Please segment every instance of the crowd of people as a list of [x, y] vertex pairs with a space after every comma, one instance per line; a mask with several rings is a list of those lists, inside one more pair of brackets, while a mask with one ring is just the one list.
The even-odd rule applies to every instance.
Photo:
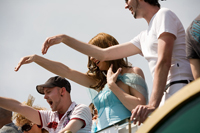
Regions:
[[[72, 48], [84, 54], [88, 55], [88, 71], [84, 73], [75, 70], [60, 62], [54, 61], [35, 54], [23, 57], [15, 68], [15, 71], [18, 71], [22, 65], [34, 62], [49, 71], [57, 75], [49, 78], [44, 84], [37, 85], [36, 88], [39, 94], [42, 94], [51, 108], [51, 110], [47, 110], [39, 107], [32, 106], [34, 99], [30, 96], [26, 104], [24, 104], [12, 98], [0, 97], [0, 125], [1, 127], [0, 132], [3, 133], [8, 129], [17, 132], [65, 133], [69, 132], [76, 133], [85, 133], [96, 132], [127, 118], [129, 118], [135, 124], [139, 125], [143, 123], [153, 111], [162, 106], [166, 100], [186, 85], [200, 77], [200, 15], [194, 20], [188, 28], [186, 34], [184, 28], [178, 17], [170, 10], [166, 8], [160, 8], [159, 0], [125, 0], [125, 8], [130, 10], [135, 19], [144, 18], [148, 25], [148, 29], [144, 31], [129, 41], [121, 44], [112, 36], [106, 33], [101, 32], [95, 36], [87, 43], [82, 42], [65, 34], [58, 35], [47, 38], [42, 47], [42, 54], [46, 54], [49, 48], [56, 44], [63, 43]], [[128, 62], [127, 57], [137, 54], [143, 56], [148, 62], [153, 79], [153, 86], [150, 98], [148, 96], [149, 89], [146, 83], [144, 74], [142, 70], [136, 66], [133, 66]], [[89, 89], [90, 94], [92, 98], [92, 102], [89, 106], [72, 102], [70, 94], [71, 90], [71, 85], [67, 79], [71, 80]], [[11, 120], [12, 112], [16, 112], [12, 118], [16, 121], [15, 125]]]

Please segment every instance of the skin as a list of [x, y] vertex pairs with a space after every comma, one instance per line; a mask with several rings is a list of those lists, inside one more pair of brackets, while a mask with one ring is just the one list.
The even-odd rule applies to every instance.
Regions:
[[32, 128], [30, 129], [32, 130], [27, 131], [23, 131], [23, 133], [42, 133], [41, 127], [40, 129], [36, 124], [33, 124]]
[[[15, 69], [15, 71], [18, 71], [20, 67], [24, 64], [28, 64], [29, 63], [34, 62], [57, 75], [67, 78], [75, 82], [88, 88], [90, 88], [90, 86], [96, 83], [96, 81], [85, 73], [82, 73], [72, 69], [63, 64], [62, 63], [49, 60], [37, 55], [32, 55], [24, 57], [23, 57], [18, 64]], [[111, 87], [111, 89], [115, 95], [116, 95], [126, 108], [130, 110], [130, 111], [136, 107], [137, 105], [146, 103], [144, 96], [134, 89], [133, 90], [130, 86], [126, 85], [120, 81], [114, 86], [116, 87]], [[121, 74], [128, 73], [135, 73], [139, 75], [143, 78], [144, 78], [144, 76], [142, 70], [139, 68], [135, 67], [133, 68], [122, 68]], [[90, 60], [96, 63], [100, 70], [108, 70], [109, 68], [108, 64], [106, 62], [97, 60], [93, 57], [91, 57]], [[107, 78], [108, 79], [110, 78], [110, 74]], [[125, 91], [123, 91], [119, 88], [121, 88]]]
[[[134, 122], [139, 124], [145, 121], [147, 117], [147, 116], [153, 112], [159, 105], [163, 94], [167, 79], [167, 77], [170, 67], [173, 47], [175, 39], [176, 39], [174, 35], [166, 32], [165, 32], [158, 37], [158, 60], [156, 65], [155, 70], [153, 85], [152, 92], [149, 103], [148, 105], [138, 105], [134, 110], [133, 108], [132, 113], [131, 120], [136, 119]], [[63, 34], [59, 35], [47, 38], [43, 45], [42, 46], [42, 54], [46, 54], [48, 50], [51, 46], [56, 44], [63, 43], [76, 50], [80, 52], [89, 56], [91, 56], [101, 61], [111, 60], [118, 59], [142, 53], [142, 51], [136, 47], [136, 46], [129, 42], [123, 43], [122, 44], [103, 49], [77, 40], [73, 38]], [[130, 10], [134, 17], [138, 19], [139, 18], [144, 18], [147, 22], [149, 25], [150, 20], [159, 9], [159, 7], [150, 5], [143, 0], [126, 0], [125, 8]], [[138, 4], [136, 7], [136, 3]]]
[[[63, 114], [67, 111], [70, 106], [72, 102], [71, 101], [70, 95], [63, 86], [62, 88], [59, 87], [55, 87], [53, 88], [44, 88], [44, 97], [50, 105], [53, 111], [58, 111], [58, 113]], [[30, 107], [31, 106], [24, 105], [18, 101], [10, 98], [0, 97], [0, 107], [1, 107], [8, 110], [16, 112], [21, 114], [34, 123], [36, 124], [34, 125], [41, 125], [41, 123], [38, 111]], [[71, 120], [73, 121], [69, 121], [69, 122], [65, 128], [61, 131], [58, 133], [64, 133], [65, 130], [69, 130], [73, 132], [71, 133], [75, 133], [85, 124], [80, 120]], [[33, 127], [32, 127], [33, 129], [31, 130], [38, 130]]]
[[200, 76], [200, 60], [198, 59], [189, 59], [192, 72], [193, 76], [195, 80], [199, 78]]

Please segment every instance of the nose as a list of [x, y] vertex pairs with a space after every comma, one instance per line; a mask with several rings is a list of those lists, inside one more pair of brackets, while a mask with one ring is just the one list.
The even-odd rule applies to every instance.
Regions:
[[90, 57], [90, 60], [93, 61], [94, 61], [95, 58], [94, 57]]
[[127, 3], [125, 3], [125, 9], [128, 9], [129, 7]]
[[47, 99], [48, 97], [45, 93], [44, 95], [44, 99]]

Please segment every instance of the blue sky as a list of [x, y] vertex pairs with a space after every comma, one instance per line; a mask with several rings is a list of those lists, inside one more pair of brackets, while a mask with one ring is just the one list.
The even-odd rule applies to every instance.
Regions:
[[[129, 41], [143, 30], [147, 29], [147, 22], [143, 19], [134, 20], [130, 11], [124, 9], [124, 0], [74, 0], [76, 1], [68, 0], [59, 0], [55, 1], [51, 0], [34, 1], [20, 0], [16, 1], [12, 0], [2, 0], [0, 3], [0, 58], [1, 65], [0, 70], [0, 96], [8, 97], [16, 99], [21, 102], [26, 101], [29, 94], [33, 95], [36, 99], [34, 104], [49, 108], [49, 106], [43, 98], [44, 97], [36, 92], [35, 85], [43, 83], [50, 77], [55, 75], [33, 63], [28, 65], [24, 65], [18, 72], [14, 72], [14, 68], [22, 57], [27, 55], [36, 54], [40, 55], [46, 58], [61, 62], [76, 70], [83, 72], [87, 72], [87, 56], [80, 53], [62, 44], [56, 45], [49, 49], [48, 53], [43, 56], [41, 53], [41, 47], [46, 38], [52, 36], [59, 34], [66, 34], [82, 41], [87, 42], [93, 37], [100, 32], [104, 32], [112, 35], [121, 43]], [[200, 7], [199, 9], [200, 1], [198, 0], [168, 0], [160, 3], [162, 7], [166, 7], [172, 10], [179, 18], [182, 21], [184, 28], [187, 28], [191, 22], [200, 12]], [[91, 101], [87, 92], [87, 88], [81, 86], [71, 81], [72, 89], [71, 95], [73, 101], [74, 101], [88, 105]], [[145, 75], [146, 81], [151, 93], [152, 83], [152, 78], [146, 60], [142, 57], [138, 55], [134, 56], [128, 57], [128, 59], [133, 65], [141, 68]]]

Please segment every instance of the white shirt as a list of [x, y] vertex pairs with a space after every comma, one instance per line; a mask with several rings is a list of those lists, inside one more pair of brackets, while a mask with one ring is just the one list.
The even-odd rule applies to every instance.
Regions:
[[[69, 120], [76, 119], [82, 120], [84, 122], [84, 126], [76, 133], [89, 133], [91, 130], [92, 122], [92, 118], [91, 113], [89, 107], [83, 104], [76, 105], [75, 101], [74, 103], [73, 101], [72, 103], [68, 109], [59, 121], [59, 113], [58, 115], [57, 111], [53, 111], [41, 110], [39, 111], [41, 118], [42, 127], [49, 131], [49, 133], [57, 133], [66, 126], [69, 121]], [[57, 128], [55, 129], [52, 127], [48, 127], [52, 122], [57, 123]]]
[[143, 56], [147, 59], [152, 76], [154, 77], [154, 73], [156, 65], [158, 58], [158, 50], [157, 52], [158, 46], [158, 39], [162, 33], [167, 32], [172, 34], [175, 35], [176, 39], [174, 43], [174, 47], [173, 48], [171, 66], [167, 79], [167, 84], [171, 81], [184, 80], [189, 80], [193, 79], [193, 78], [189, 62], [186, 58], [186, 54], [185, 49], [186, 48], [185, 41], [185, 31], [182, 24], [178, 18], [173, 12], [166, 8], [161, 8], [152, 18], [150, 22], [147, 30], [141, 32], [140, 34], [130, 41], [132, 43], [142, 51]]

